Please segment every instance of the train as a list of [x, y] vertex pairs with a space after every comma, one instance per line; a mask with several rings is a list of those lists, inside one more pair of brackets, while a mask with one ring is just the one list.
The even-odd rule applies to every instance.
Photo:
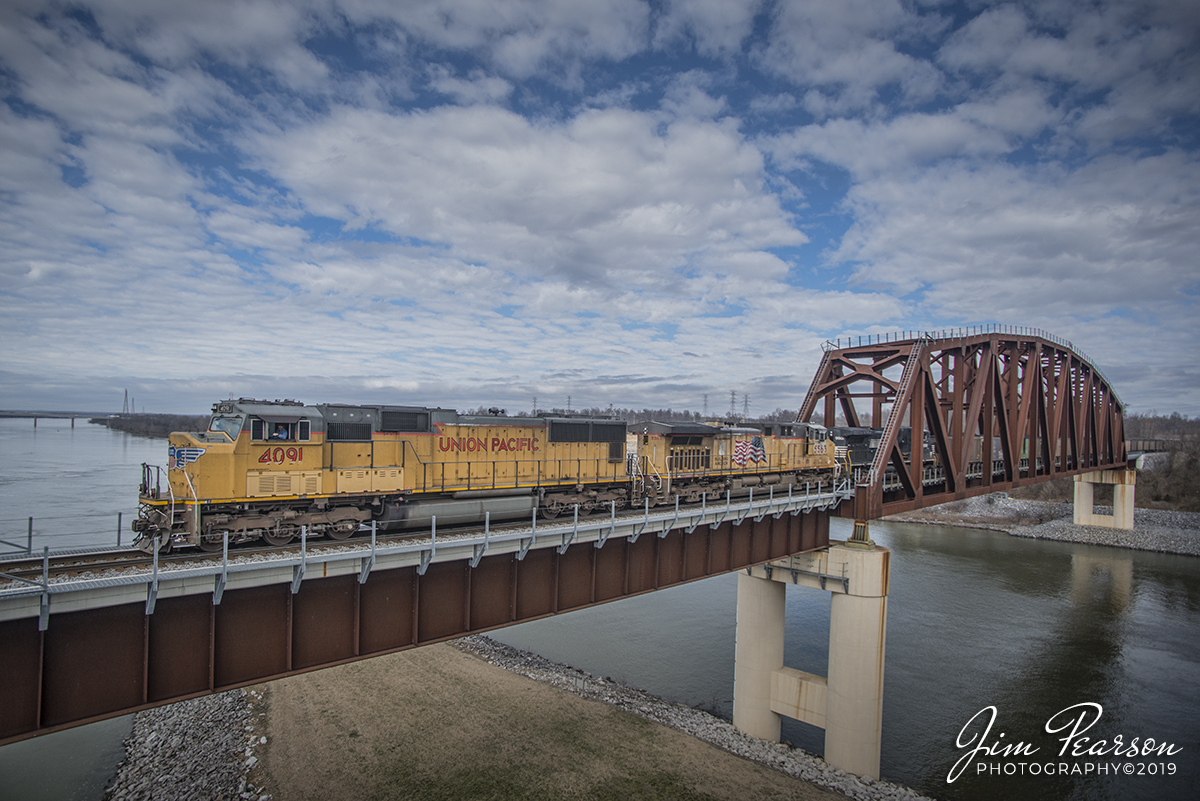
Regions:
[[187, 546], [215, 552], [230, 544], [260, 541], [273, 546], [287, 545], [304, 530], [308, 536], [342, 540], [372, 524], [381, 532], [427, 528], [435, 517], [439, 525], [555, 517], [577, 507], [582, 514], [602, 509], [743, 497], [757, 488], [835, 480], [850, 468], [823, 426], [807, 423], [631, 423], [610, 417], [551, 414], [512, 417], [495, 408], [484, 414], [465, 414], [438, 407], [386, 405], [316, 404], [243, 398], [215, 402], [207, 431], [170, 433], [166, 467], [143, 464], [137, 517], [133, 523], [137, 546], [149, 552]]

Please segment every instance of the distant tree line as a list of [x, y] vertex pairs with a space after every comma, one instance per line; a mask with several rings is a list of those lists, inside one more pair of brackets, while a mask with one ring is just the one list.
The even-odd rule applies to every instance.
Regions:
[[[1168, 454], [1151, 461], [1150, 466], [1138, 472], [1135, 501], [1137, 507], [1192, 512], [1200, 512], [1200, 417], [1190, 418], [1178, 414], [1166, 415], [1150, 414], [1128, 414], [1124, 419], [1125, 439], [1159, 439], [1168, 441]], [[1014, 497], [1048, 501], [1073, 500], [1073, 478], [1065, 478], [1019, 488], [1011, 492]], [[1095, 503], [1103, 505], [1111, 504], [1111, 486], [1097, 484], [1094, 488]]]
[[1191, 418], [1175, 413], [1168, 415], [1162, 415], [1153, 412], [1145, 414], [1129, 414], [1124, 417], [1125, 439], [1160, 439], [1184, 441], [1200, 440], [1200, 416]]
[[1131, 414], [1124, 417], [1125, 439], [1153, 439], [1166, 440], [1168, 454], [1153, 462], [1154, 466], [1139, 472], [1135, 496], [1138, 506], [1193, 512], [1200, 512], [1200, 417], [1189, 418], [1179, 414], [1161, 415], [1152, 412], [1148, 414]]
[[179, 431], [197, 432], [208, 430], [210, 415], [143, 414], [123, 414], [100, 418], [92, 418], [89, 422], [106, 426], [112, 429], [142, 436], [164, 438], [172, 432]]

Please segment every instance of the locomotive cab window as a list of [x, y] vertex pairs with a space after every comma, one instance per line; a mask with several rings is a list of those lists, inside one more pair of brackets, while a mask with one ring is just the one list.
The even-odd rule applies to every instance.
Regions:
[[291, 421], [266, 420], [252, 417], [251, 424], [252, 441], [310, 441], [311, 423], [306, 419]]
[[212, 417], [208, 430], [211, 432], [220, 432], [226, 434], [231, 440], [236, 440], [241, 430], [243, 417], [237, 416], [224, 416], [216, 415]]

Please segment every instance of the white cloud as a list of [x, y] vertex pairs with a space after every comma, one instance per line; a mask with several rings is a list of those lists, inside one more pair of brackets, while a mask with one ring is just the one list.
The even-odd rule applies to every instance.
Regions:
[[938, 55], [939, 62], [951, 69], [993, 80], [998, 86], [1019, 87], [1026, 92], [1046, 93], [1047, 83], [1060, 97], [1054, 102], [1063, 107], [1073, 106], [1077, 112], [1060, 133], [1081, 139], [1094, 149], [1103, 149], [1116, 140], [1164, 132], [1173, 115], [1200, 113], [1200, 85], [1186, 77], [1200, 72], [1200, 56], [1195, 45], [1200, 35], [1200, 15], [1186, 12], [1184, 3], [1108, 3], [1067, 9], [1060, 5], [1032, 5], [1026, 10], [1012, 4], [986, 10], [946, 40]]
[[726, 58], [738, 53], [744, 41], [751, 33], [755, 15], [761, 12], [765, 5], [764, 0], [693, 0], [685, 2], [666, 0], [661, 16], [656, 20], [653, 45], [661, 49], [669, 49], [689, 42], [700, 55]]
[[999, 155], [1014, 149], [1002, 132], [989, 130], [963, 114], [951, 112], [936, 114], [910, 114], [885, 122], [869, 122], [842, 118], [807, 126], [767, 141], [767, 145], [781, 162], [793, 166], [810, 157], [838, 165], [848, 170], [857, 178], [866, 178], [882, 173], [902, 173], [943, 159]]
[[530, 275], [558, 275], [581, 281], [604, 281], [627, 272], [664, 279], [708, 249], [729, 246], [748, 252], [805, 241], [766, 189], [761, 155], [730, 124], [682, 120], [616, 109], [586, 111], [564, 123], [534, 122], [497, 107], [478, 106], [394, 114], [340, 107], [313, 124], [277, 134], [253, 137], [244, 147], [291, 188], [311, 212], [342, 220], [352, 227], [375, 225], [397, 236], [414, 237], [448, 246], [456, 257]]
[[817, 3], [793, 0], [777, 4], [768, 46], [759, 54], [762, 67], [786, 78], [799, 87], [813, 87], [805, 96], [806, 109], [818, 117], [852, 112], [873, 106], [881, 89], [895, 85], [910, 102], [931, 99], [942, 85], [941, 73], [931, 64], [904, 52], [896, 44], [907, 39], [922, 40], [942, 23], [936, 16], [915, 13], [898, 0], [854, 0], [838, 3]]
[[[1200, 183], [1200, 162], [1176, 152], [1142, 159], [1107, 157], [1074, 172], [1051, 176], [1025, 168], [997, 166], [975, 169], [955, 164], [928, 171], [915, 180], [882, 180], [862, 182], [849, 197], [858, 221], [833, 258], [861, 263], [858, 274], [863, 281], [898, 287], [932, 284], [931, 297], [940, 299], [940, 309], [955, 316], [973, 316], [984, 307], [1003, 314], [1040, 309], [1069, 313], [1071, 308], [1110, 308], [1130, 303], [1169, 300], [1200, 282], [1200, 268], [1184, 268], [1187, 250], [1200, 245]], [[963, 292], [970, 286], [993, 288], [987, 298]], [[1058, 284], [1060, 291], [1038, 292], [1037, 282]]]
[[511, 83], [501, 78], [486, 75], [479, 71], [474, 72], [466, 79], [455, 76], [445, 67], [440, 65], [431, 68], [431, 84], [434, 89], [453, 98], [461, 104], [467, 104], [493, 102], [502, 100], [511, 94], [513, 88]]
[[605, 3], [579, 3], [572, 0], [517, 0], [503, 4], [486, 0], [429, 0], [397, 4], [384, 0], [343, 0], [337, 7], [353, 24], [366, 25], [383, 21], [398, 26], [411, 36], [449, 49], [482, 51], [494, 67], [509, 77], [526, 78], [548, 65], [577, 64], [583, 60], [606, 59], [619, 60], [644, 48], [649, 32], [649, 13], [646, 5], [636, 0], [611, 0]]

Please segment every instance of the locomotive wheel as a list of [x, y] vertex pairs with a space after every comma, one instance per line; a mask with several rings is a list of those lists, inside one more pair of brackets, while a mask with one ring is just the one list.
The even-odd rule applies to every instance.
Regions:
[[540, 508], [543, 517], [547, 519], [552, 519], [557, 517], [566, 507], [566, 505], [556, 501], [554, 501]]
[[197, 546], [203, 551], [208, 552], [218, 552], [222, 551], [223, 545], [223, 537], [206, 536], [202, 535]]
[[345, 540], [352, 536], [358, 529], [359, 525], [357, 521], [348, 521], [334, 524], [329, 527], [325, 533], [328, 538], [335, 540]]
[[262, 536], [263, 541], [272, 546], [282, 546], [287, 544], [293, 540], [295, 536], [295, 530], [291, 528], [286, 528], [275, 531], [271, 531], [265, 532]]

